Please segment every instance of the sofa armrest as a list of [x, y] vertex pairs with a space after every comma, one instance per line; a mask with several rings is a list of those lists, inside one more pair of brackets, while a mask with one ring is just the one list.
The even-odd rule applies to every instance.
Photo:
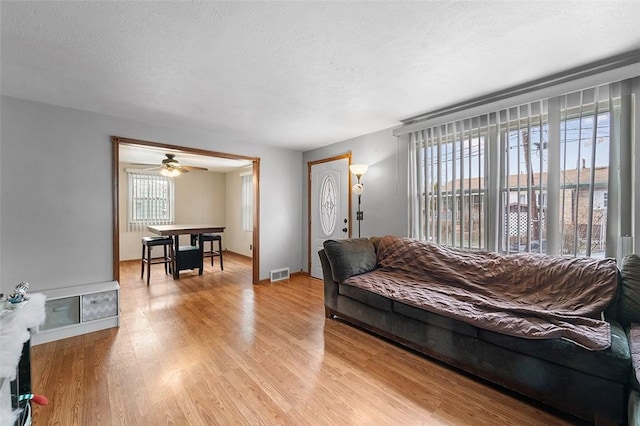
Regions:
[[[324, 302], [326, 309], [333, 310], [337, 308], [338, 287], [338, 283], [334, 281], [330, 264], [324, 249], [321, 249], [318, 253], [321, 263], [324, 281]], [[327, 317], [331, 316], [330, 315], [327, 310]]]

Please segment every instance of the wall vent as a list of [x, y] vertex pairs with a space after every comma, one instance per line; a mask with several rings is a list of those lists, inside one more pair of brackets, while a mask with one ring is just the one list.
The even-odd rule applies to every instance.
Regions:
[[284, 268], [270, 271], [270, 281], [273, 282], [291, 278], [290, 277], [290, 271], [288, 267]]

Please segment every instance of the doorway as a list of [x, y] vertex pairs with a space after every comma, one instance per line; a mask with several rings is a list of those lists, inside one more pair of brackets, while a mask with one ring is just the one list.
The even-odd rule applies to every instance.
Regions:
[[309, 268], [309, 274], [315, 278], [322, 278], [322, 272], [320, 260], [316, 253], [320, 250], [327, 239], [343, 239], [351, 236], [350, 214], [351, 210], [351, 199], [350, 195], [351, 177], [349, 170], [351, 159], [351, 153], [308, 163], [309, 182], [308, 195], [309, 228], [308, 232], [309, 238], [308, 250]]
[[118, 281], [120, 273], [120, 205], [119, 201], [120, 185], [119, 169], [120, 157], [120, 148], [124, 146], [129, 147], [133, 146], [159, 149], [207, 157], [212, 157], [230, 160], [241, 160], [248, 161], [252, 165], [253, 187], [253, 220], [252, 253], [252, 283], [256, 285], [259, 281], [259, 256], [260, 252], [259, 239], [259, 189], [260, 159], [256, 157], [251, 157], [173, 145], [120, 137], [112, 135], [112, 174], [113, 234], [113, 279]]

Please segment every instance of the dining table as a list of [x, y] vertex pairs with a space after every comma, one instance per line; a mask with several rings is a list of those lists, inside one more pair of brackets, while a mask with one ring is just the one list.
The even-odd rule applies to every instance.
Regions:
[[[181, 270], [194, 269], [198, 268], [199, 275], [203, 275], [203, 244], [202, 235], [208, 233], [221, 233], [225, 231], [225, 226], [206, 224], [170, 224], [166, 225], [153, 225], [146, 227], [150, 232], [162, 236], [171, 236], [173, 240], [172, 270], [174, 279], [179, 279]], [[193, 238], [190, 238], [191, 245], [180, 246], [179, 235], [195, 235], [197, 240], [197, 245], [193, 245]]]

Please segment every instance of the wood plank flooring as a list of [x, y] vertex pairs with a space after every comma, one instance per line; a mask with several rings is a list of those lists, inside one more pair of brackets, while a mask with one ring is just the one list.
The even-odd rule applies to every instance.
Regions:
[[569, 425], [577, 422], [532, 404], [342, 322], [324, 318], [322, 281], [299, 276], [288, 281], [252, 286], [250, 262], [242, 256], [225, 255], [225, 272], [207, 264], [203, 277], [186, 270], [176, 282], [158, 265], [153, 267], [150, 287], [140, 278], [139, 262], [123, 262], [121, 268], [121, 327], [32, 347], [33, 390], [50, 398], [49, 406], [34, 406], [34, 425], [204, 425], [269, 424], [412, 425], [417, 424], [466, 425]]

